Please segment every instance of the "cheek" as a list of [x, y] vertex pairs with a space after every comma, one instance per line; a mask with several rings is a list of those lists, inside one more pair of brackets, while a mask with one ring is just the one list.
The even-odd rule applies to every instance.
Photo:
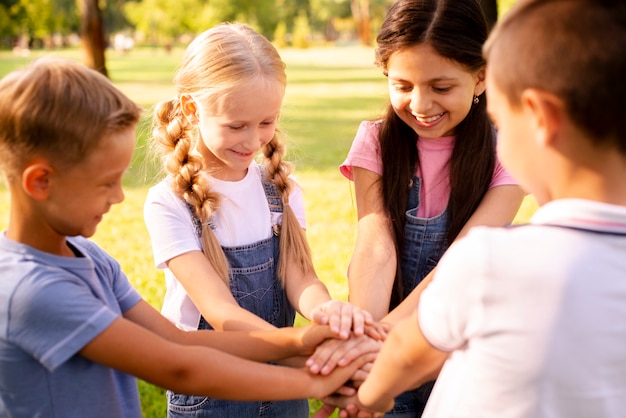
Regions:
[[389, 99], [391, 104], [394, 109], [399, 109], [404, 107], [410, 102], [409, 95], [400, 93], [394, 90], [389, 89]]

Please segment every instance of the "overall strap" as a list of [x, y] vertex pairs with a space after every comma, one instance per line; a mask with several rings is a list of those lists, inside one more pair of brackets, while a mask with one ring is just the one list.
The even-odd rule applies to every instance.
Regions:
[[[283, 213], [283, 208], [282, 199], [278, 191], [276, 186], [267, 179], [262, 165], [257, 163], [257, 168], [261, 176], [262, 182], [270, 211], [277, 213]], [[191, 215], [197, 237], [201, 237], [202, 233], [202, 225], [199, 218], [195, 214], [193, 206], [188, 203], [186, 203]], [[213, 217], [207, 221], [212, 230], [214, 229], [213, 222]], [[276, 235], [276, 228], [274, 228]]]
[[264, 190], [268, 203], [269, 208], [271, 212], [279, 213], [283, 213], [283, 208], [282, 199], [275, 184], [274, 184], [266, 177], [264, 168], [261, 164], [257, 164], [257, 167], [260, 173]]

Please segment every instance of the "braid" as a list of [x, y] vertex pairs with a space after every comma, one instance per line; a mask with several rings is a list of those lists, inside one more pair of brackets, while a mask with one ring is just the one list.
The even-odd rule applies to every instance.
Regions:
[[201, 157], [191, 154], [195, 142], [190, 133], [192, 126], [182, 114], [178, 98], [161, 102], [156, 105], [153, 122], [153, 134], [164, 160], [164, 164], [168, 174], [172, 176], [172, 189], [175, 195], [187, 203], [193, 210], [194, 215], [199, 219], [201, 226], [201, 242], [204, 255], [222, 279], [228, 283], [228, 263], [221, 247], [210, 227], [210, 220], [214, 211], [219, 207], [220, 198], [218, 193], [211, 192], [209, 179], [202, 171], [203, 165]]
[[263, 147], [264, 159], [263, 163], [266, 176], [277, 188], [281, 196], [283, 204], [283, 211], [280, 240], [280, 254], [278, 270], [278, 276], [283, 286], [286, 280], [287, 265], [290, 260], [294, 260], [304, 274], [313, 270], [313, 265], [310, 248], [307, 241], [305, 232], [299, 223], [289, 203], [289, 196], [293, 186], [293, 180], [289, 178], [292, 169], [291, 165], [283, 160], [286, 150], [284, 143], [279, 137], [280, 132], [278, 129], [271, 141]]

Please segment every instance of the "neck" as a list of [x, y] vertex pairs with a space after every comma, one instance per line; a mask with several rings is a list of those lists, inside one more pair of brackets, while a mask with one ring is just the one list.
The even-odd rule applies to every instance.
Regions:
[[565, 163], [563, 173], [553, 190], [554, 198], [582, 198], [612, 204], [626, 206], [626, 156], [613, 151], [604, 151], [592, 150], [583, 161], [572, 164]]

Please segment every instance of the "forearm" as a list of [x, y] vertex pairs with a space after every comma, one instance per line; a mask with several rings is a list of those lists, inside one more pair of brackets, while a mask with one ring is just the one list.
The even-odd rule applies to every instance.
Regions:
[[387, 408], [394, 397], [405, 391], [416, 387], [431, 380], [435, 379], [448, 354], [434, 348], [425, 340], [417, 323], [417, 315], [412, 315], [399, 322], [392, 330], [384, 344], [376, 360], [369, 376], [359, 389], [358, 398], [361, 403], [368, 408], [383, 411]]
[[388, 313], [391, 296], [396, 270], [396, 259], [395, 254], [377, 254], [370, 251], [364, 252], [356, 252], [351, 260], [348, 274], [349, 296], [349, 302], [371, 313], [374, 320], [379, 321]]
[[349, 301], [355, 305], [370, 312], [375, 320], [380, 320], [388, 313], [390, 300], [397, 267], [397, 260], [394, 244], [388, 229], [386, 218], [378, 214], [370, 214], [359, 220], [357, 238], [353, 255], [351, 259], [348, 272], [349, 290]]
[[332, 299], [325, 285], [318, 277], [315, 271], [310, 271], [303, 274], [298, 265], [294, 263], [290, 263], [287, 268], [287, 276], [285, 286], [285, 290], [288, 299], [292, 306], [305, 318], [309, 320], [313, 320], [312, 315], [313, 310], [320, 305], [329, 301]]
[[417, 308], [420, 296], [423, 291], [433, 279], [436, 269], [436, 268], [430, 272], [416, 287], [401, 303], [384, 317], [381, 321], [388, 324], [392, 327], [394, 326], [403, 319], [411, 315], [415, 315], [417, 311]]
[[200, 310], [205, 319], [209, 322], [214, 329], [220, 331], [243, 331], [266, 330], [272, 330], [277, 328], [255, 314], [239, 306], [236, 302], [224, 301], [210, 301], [202, 305]]
[[261, 362], [276, 361], [300, 354], [294, 334], [287, 332], [292, 329], [281, 329], [262, 331], [225, 331], [227, 332], [205, 330], [194, 332], [184, 332], [176, 342], [185, 345], [192, 345], [205, 346], [229, 353], [235, 356]]

